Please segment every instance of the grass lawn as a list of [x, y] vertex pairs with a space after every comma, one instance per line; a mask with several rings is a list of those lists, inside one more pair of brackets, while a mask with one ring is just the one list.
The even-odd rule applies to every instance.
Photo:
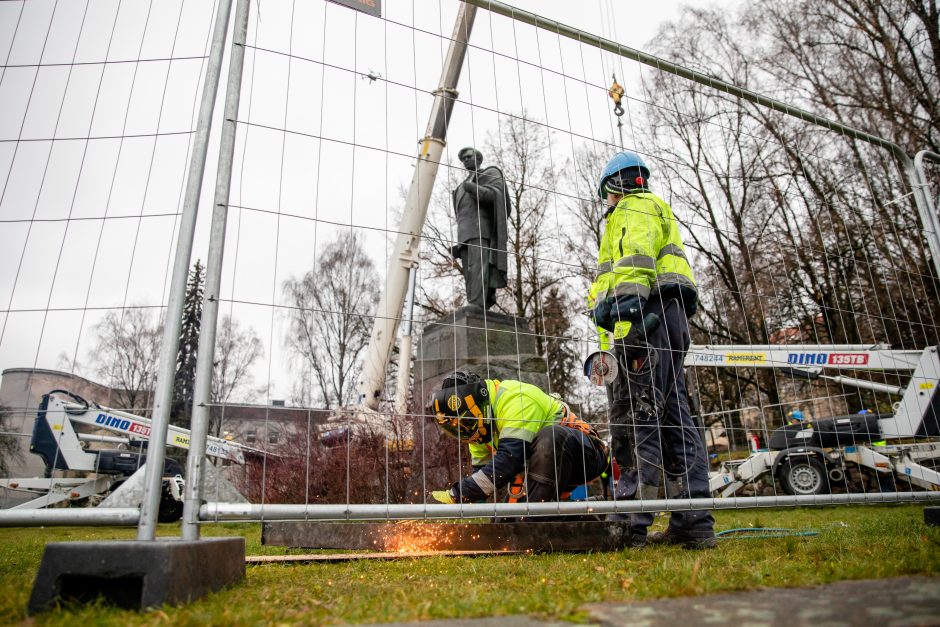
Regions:
[[[436, 558], [328, 563], [249, 565], [245, 582], [180, 608], [165, 607], [141, 614], [98, 605], [67, 607], [36, 617], [36, 625], [69, 625], [323, 623], [408, 621], [437, 618], [529, 614], [579, 621], [581, 604], [599, 601], [619, 601], [705, 594], [766, 587], [804, 586], [848, 579], [864, 579], [940, 572], [940, 529], [925, 527], [921, 506], [849, 506], [796, 509], [717, 511], [718, 531], [742, 527], [782, 527], [819, 530], [820, 536], [723, 540], [716, 551], [694, 552], [675, 547], [654, 547], [610, 553], [517, 555], [473, 558]], [[133, 539], [136, 529], [114, 528], [0, 529], [0, 625], [26, 620], [25, 608], [45, 542], [54, 541]], [[225, 524], [205, 526], [204, 535], [245, 535], [248, 555], [285, 553], [291, 550], [260, 545], [260, 525]], [[176, 525], [161, 525], [160, 535], [179, 535]]]

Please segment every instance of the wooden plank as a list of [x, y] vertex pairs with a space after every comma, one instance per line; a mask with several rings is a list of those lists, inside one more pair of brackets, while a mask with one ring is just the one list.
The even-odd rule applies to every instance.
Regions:
[[287, 563], [320, 562], [332, 562], [366, 560], [386, 560], [434, 557], [470, 557], [518, 554], [523, 551], [508, 551], [459, 550], [455, 551], [367, 552], [325, 554], [270, 555], [246, 556], [246, 564]]

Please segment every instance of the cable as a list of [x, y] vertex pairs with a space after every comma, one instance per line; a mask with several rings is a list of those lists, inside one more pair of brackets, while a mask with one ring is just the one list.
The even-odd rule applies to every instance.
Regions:
[[813, 529], [799, 530], [786, 528], [764, 527], [753, 527], [749, 528], [736, 528], [722, 531], [715, 534], [716, 538], [720, 540], [747, 539], [760, 539], [790, 537], [812, 537], [820, 535], [819, 531]]

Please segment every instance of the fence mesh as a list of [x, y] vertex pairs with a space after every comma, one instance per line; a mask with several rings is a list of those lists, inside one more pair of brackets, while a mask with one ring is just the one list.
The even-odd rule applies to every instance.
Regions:
[[[412, 312], [377, 308], [391, 281], [392, 251], [416, 167], [416, 140], [424, 136], [461, 3], [387, 3], [381, 19], [318, 1], [252, 4], [236, 136], [212, 381], [210, 436], [239, 450], [239, 459], [216, 461], [222, 476], [253, 504], [379, 505], [369, 517], [397, 517], [391, 506], [416, 503], [415, 516], [439, 515], [430, 492], [449, 489], [486, 460], [441, 430], [428, 407], [445, 374], [466, 369], [512, 390], [516, 380], [538, 387], [507, 412], [503, 442], [536, 437], [531, 408], [541, 403], [546, 425], [570, 412], [592, 426], [605, 446], [626, 446], [642, 468], [630, 492], [631, 467], [595, 469], [580, 444], [567, 467], [553, 466], [551, 499], [679, 499], [671, 509], [691, 508], [688, 498], [891, 493], [924, 490], [936, 484], [937, 386], [938, 282], [914, 199], [905, 168], [893, 152], [555, 32], [482, 9], [476, 14], [421, 238]], [[146, 418], [152, 399], [163, 311], [214, 7], [211, 2], [131, 3], [3, 2], [0, 153], [3, 323], [0, 334], [7, 476], [40, 473], [44, 464], [25, 454], [41, 395], [62, 388], [105, 407]], [[624, 223], [677, 231], [697, 285], [697, 302], [644, 294], [666, 324], [656, 357], [677, 364], [652, 386], [662, 398], [652, 426], [623, 423], [605, 389], [585, 379], [582, 364], [601, 344], [589, 315], [589, 290], [600, 275], [598, 249], [608, 245], [611, 264], [642, 252], [638, 234], [604, 232], [617, 222], [597, 188], [607, 161], [620, 150], [634, 151], [648, 166], [655, 218], [625, 214]], [[660, 32], [648, 51], [664, 60], [855, 125], [866, 119], [887, 139], [906, 147], [931, 136], [892, 127], [874, 111], [856, 118], [799, 70], [803, 50], [777, 47], [789, 22], [777, 10], [758, 16], [754, 5], [737, 16], [692, 10]], [[187, 294], [172, 417], [174, 424], [189, 427], [210, 212], [203, 209]], [[459, 155], [470, 146], [501, 173], [509, 202], [502, 246], [488, 236], [492, 198], [480, 196], [475, 238], [467, 238], [455, 212], [469, 175]], [[413, 352], [397, 338], [377, 411], [363, 409], [357, 385], [377, 317], [412, 323]], [[230, 501], [224, 482], [212, 482], [204, 496], [207, 501]], [[602, 35], [615, 39], [619, 25], [600, 7]], [[620, 116], [612, 111], [611, 80], [624, 87]], [[92, 450], [133, 447], [126, 442], [88, 439]], [[617, 278], [643, 267], [637, 260], [621, 263]], [[476, 282], [482, 283], [486, 307], [473, 305]], [[325, 509], [315, 516], [345, 518], [346, 509]], [[521, 448], [527, 475], [534, 439]], [[503, 501], [505, 490], [489, 490], [484, 501]], [[754, 27], [773, 43], [746, 37]]]

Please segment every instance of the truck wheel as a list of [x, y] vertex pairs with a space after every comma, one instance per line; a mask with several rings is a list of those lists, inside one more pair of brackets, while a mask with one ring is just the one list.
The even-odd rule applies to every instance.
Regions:
[[159, 504], [157, 519], [161, 523], [170, 523], [178, 521], [182, 518], [183, 510], [183, 502], [176, 500], [170, 492], [165, 483], [164, 485]]
[[158, 522], [163, 523], [170, 523], [178, 521], [182, 518], [183, 510], [183, 503], [171, 498], [163, 498], [159, 504], [158, 517]]
[[790, 495], [812, 495], [825, 493], [827, 489], [827, 473], [824, 465], [818, 458], [811, 456], [801, 456], [787, 459], [782, 465], [778, 475], [784, 491]]

